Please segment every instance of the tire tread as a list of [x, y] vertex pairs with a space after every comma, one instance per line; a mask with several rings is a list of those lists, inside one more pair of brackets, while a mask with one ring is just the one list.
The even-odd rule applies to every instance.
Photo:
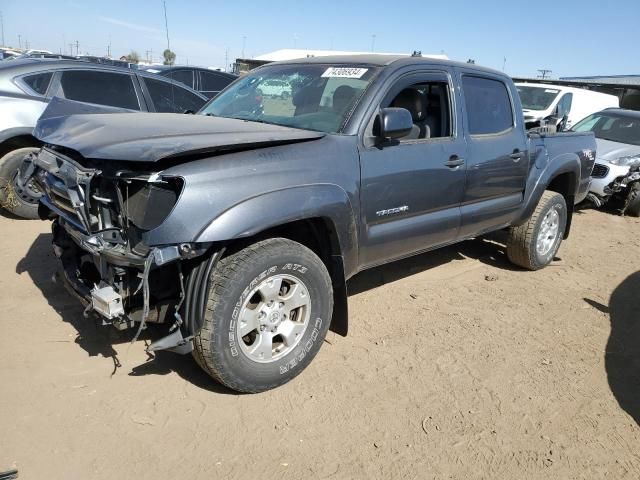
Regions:
[[516, 265], [529, 270], [536, 270], [542, 268], [535, 261], [533, 246], [535, 245], [535, 233], [538, 220], [549, 204], [553, 202], [555, 197], [561, 196], [559, 193], [547, 190], [543, 194], [531, 217], [522, 225], [509, 228], [509, 234], [507, 242], [507, 256], [510, 262]]
[[[237, 278], [250, 273], [250, 268], [253, 260], [278, 250], [289, 252], [293, 249], [301, 249], [324, 275], [327, 288], [331, 291], [331, 281], [323, 262], [309, 249], [301, 244], [282, 238], [271, 238], [250, 245], [241, 250], [220, 259], [210, 276], [209, 293], [206, 304], [206, 309], [209, 314], [205, 314], [202, 329], [193, 337], [194, 346], [193, 355], [197, 363], [215, 380], [233, 390], [250, 393], [258, 392], [278, 386], [284, 382], [275, 382], [271, 385], [265, 386], [256, 386], [232, 377], [224, 370], [221, 357], [210, 346], [215, 343], [215, 338], [222, 333], [215, 327], [214, 310], [221, 305], [230, 302], [237, 302], [232, 297], [229, 287]], [[298, 374], [303, 369], [298, 369]]]

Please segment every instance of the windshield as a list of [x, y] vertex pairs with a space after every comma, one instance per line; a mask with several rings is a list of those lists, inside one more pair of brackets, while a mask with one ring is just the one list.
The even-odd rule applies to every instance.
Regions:
[[634, 145], [640, 145], [640, 118], [611, 113], [601, 112], [587, 117], [574, 126], [572, 130], [578, 132], [593, 132], [597, 138], [622, 143]]
[[202, 109], [200, 114], [262, 122], [297, 128], [336, 133], [342, 129], [361, 96], [378, 72], [378, 68], [354, 66], [317, 64], [305, 64], [301, 65], [276, 65], [264, 67], [241, 78], [231, 85]]
[[549, 108], [560, 91], [556, 89], [517, 85], [516, 87], [520, 97], [523, 109], [544, 111]]

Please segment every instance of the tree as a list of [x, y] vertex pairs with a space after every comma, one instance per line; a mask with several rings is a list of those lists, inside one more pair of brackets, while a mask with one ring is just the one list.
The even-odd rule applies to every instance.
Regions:
[[175, 63], [176, 55], [175, 53], [168, 49], [165, 49], [163, 53], [164, 60], [163, 64], [166, 65], [172, 65]]
[[138, 53], [136, 51], [132, 50], [127, 56], [127, 61], [129, 61], [131, 63], [135, 63], [135, 64], [139, 63], [140, 59], [140, 57]]

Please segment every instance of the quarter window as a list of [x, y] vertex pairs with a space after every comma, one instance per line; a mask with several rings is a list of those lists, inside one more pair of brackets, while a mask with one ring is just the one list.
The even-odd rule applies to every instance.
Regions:
[[110, 72], [73, 70], [75, 71], [63, 71], [60, 82], [61, 90], [60, 95], [67, 99], [84, 102], [134, 110], [140, 110], [139, 104], [134, 85], [130, 75]]
[[23, 82], [31, 88], [32, 90], [41, 95], [45, 95], [50, 83], [52, 76], [52, 72], [47, 72], [49, 73], [44, 73], [29, 75], [22, 78]]
[[463, 76], [462, 80], [469, 131], [471, 135], [492, 134], [504, 132], [513, 126], [513, 115], [511, 101], [505, 84], [501, 81], [473, 76]]

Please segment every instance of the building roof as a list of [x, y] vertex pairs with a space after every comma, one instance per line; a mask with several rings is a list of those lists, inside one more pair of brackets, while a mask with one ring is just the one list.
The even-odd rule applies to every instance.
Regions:
[[[361, 52], [346, 51], [324, 50], [290, 49], [282, 49], [276, 51], [254, 57], [253, 60], [266, 61], [272, 62], [277, 61], [284, 61], [302, 58], [312, 57], [339, 56], [346, 55], [389, 56], [399, 57], [400, 56], [411, 56], [407, 53], [383, 53]], [[427, 55], [423, 54], [423, 57], [433, 58], [447, 60], [447, 56], [443, 54], [431, 54]]]
[[561, 77], [559, 80], [593, 84], [593, 83], [610, 85], [633, 86], [640, 86], [640, 74], [634, 74], [630, 75], [620, 75], [598, 76], [572, 77]]

